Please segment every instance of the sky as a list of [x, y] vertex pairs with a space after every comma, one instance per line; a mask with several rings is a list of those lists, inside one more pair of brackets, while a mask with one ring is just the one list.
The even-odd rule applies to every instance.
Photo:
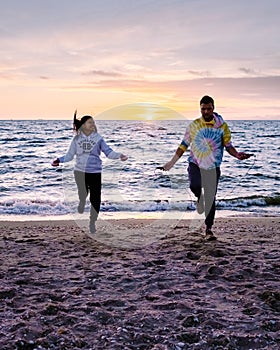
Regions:
[[78, 109], [78, 115], [91, 114], [101, 118], [137, 118], [137, 112], [133, 113], [133, 109], [126, 115], [110, 113], [118, 106], [150, 104], [190, 118], [199, 116], [199, 100], [204, 95], [211, 95], [215, 100], [215, 109], [227, 119], [280, 119], [279, 105], [280, 97], [280, 55], [279, 24], [280, 2], [276, 0], [256, 0], [252, 1], [236, 0], [98, 0], [0, 0], [0, 96], [1, 102], [0, 119], [71, 119], [74, 111]]

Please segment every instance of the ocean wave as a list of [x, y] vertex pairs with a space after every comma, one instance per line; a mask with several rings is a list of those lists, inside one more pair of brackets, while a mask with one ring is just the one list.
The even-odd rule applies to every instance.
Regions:
[[[10, 199], [0, 201], [0, 214], [11, 215], [61, 215], [76, 212], [77, 202], [70, 202], [50, 200]], [[174, 211], [188, 211], [195, 210], [195, 202], [190, 200], [182, 201], [160, 200], [129, 200], [116, 202], [104, 201], [101, 204], [101, 212], [151, 212]], [[235, 210], [253, 207], [257, 207], [280, 206], [280, 194], [279, 196], [269, 197], [256, 197], [240, 198], [221, 200], [217, 200], [217, 208], [220, 209]], [[89, 211], [90, 206], [88, 201], [86, 211]]]
[[24, 137], [6, 137], [8, 138], [3, 138], [1, 139], [1, 143], [14, 142], [19, 142], [28, 141], [31, 139]]
[[0, 214], [9, 215], [59, 215], [66, 214], [70, 213], [69, 207], [64, 203], [59, 201], [43, 200], [33, 200], [25, 199], [21, 200], [17, 199], [8, 199], [8, 200], [0, 202]]
[[280, 195], [275, 195], [277, 196], [257, 196], [243, 197], [232, 199], [226, 199], [219, 201], [218, 199], [217, 203], [217, 207], [228, 208], [230, 209], [235, 208], [241, 208], [253, 206], [269, 206], [271, 205], [276, 206], [280, 205]]
[[263, 135], [259, 134], [261, 135], [256, 135], [257, 138], [279, 138], [280, 136], [279, 134], [271, 134]]
[[[102, 203], [101, 211], [136, 211], [140, 212], [151, 211], [185, 211], [195, 209], [195, 199], [190, 191], [187, 173], [187, 152], [170, 172], [161, 172], [155, 168], [164, 165], [176, 149], [183, 135], [188, 121], [182, 124], [172, 120], [147, 122], [146, 121], [97, 121], [97, 123], [106, 142], [117, 152], [123, 152], [129, 156], [128, 161], [123, 163], [103, 158], [102, 197], [108, 201]], [[38, 215], [42, 214], [51, 215], [67, 214], [76, 210], [77, 203], [63, 203], [62, 191], [66, 193], [68, 200], [77, 194], [75, 183], [73, 177], [73, 161], [58, 168], [51, 167], [51, 160], [66, 153], [73, 135], [71, 121], [2, 121], [2, 138], [0, 142], [0, 160], [2, 180], [0, 195], [0, 212], [9, 214]], [[278, 134], [279, 122], [271, 122], [255, 121], [251, 124], [246, 121], [232, 122], [233, 142], [248, 152], [257, 154], [255, 158], [242, 163], [225, 153], [218, 193], [218, 209], [222, 210], [227, 209], [236, 211], [255, 210], [259, 213], [268, 210], [277, 212], [280, 206], [279, 199], [279, 138], [270, 139], [266, 136]], [[252, 142], [252, 136], [257, 129], [260, 136], [257, 143]], [[31, 198], [47, 199], [42, 201], [31, 201]], [[171, 198], [170, 202], [158, 199], [164, 199]]]
[[[263, 178], [263, 179], [265, 178], [279, 180], [280, 178], [280, 176], [276, 174], [275, 175], [273, 174], [266, 174], [260, 173], [257, 173], [248, 175], [250, 177], [254, 177]], [[278, 166], [278, 163], [277, 164]]]

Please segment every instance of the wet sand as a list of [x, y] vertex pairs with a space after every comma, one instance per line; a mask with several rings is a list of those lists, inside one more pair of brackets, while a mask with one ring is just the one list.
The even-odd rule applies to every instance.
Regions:
[[[97, 240], [88, 237], [75, 222], [68, 221], [24, 222], [1, 222], [0, 315], [0, 350], [21, 349], [61, 350], [66, 349], [141, 349], [175, 349], [219, 350], [249, 349], [278, 350], [280, 345], [280, 265], [279, 246], [280, 218], [221, 218], [216, 221], [215, 230], [218, 241], [204, 242], [200, 229], [190, 229], [188, 220], [183, 220], [172, 226], [160, 221], [150, 227], [146, 220], [116, 220], [109, 223], [98, 222]], [[115, 244], [122, 231], [138, 234], [145, 232], [157, 238], [142, 245]]]

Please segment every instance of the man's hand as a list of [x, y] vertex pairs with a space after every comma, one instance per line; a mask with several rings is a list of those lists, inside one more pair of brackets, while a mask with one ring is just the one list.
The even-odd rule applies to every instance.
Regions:
[[179, 159], [180, 159], [184, 152], [180, 147], [178, 147], [174, 155], [170, 161], [166, 163], [163, 167], [157, 167], [162, 169], [161, 170], [167, 171], [171, 169]]
[[237, 152], [236, 157], [236, 158], [240, 160], [244, 160], [249, 158], [253, 155], [252, 154], [248, 154], [244, 152]]
[[162, 170], [167, 171], [168, 171], [174, 166], [174, 162], [172, 160], [168, 162], [162, 167]]

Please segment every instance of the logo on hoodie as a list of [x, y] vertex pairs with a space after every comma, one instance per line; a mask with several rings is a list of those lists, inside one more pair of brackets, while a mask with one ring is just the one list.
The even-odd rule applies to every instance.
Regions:
[[89, 153], [91, 152], [93, 148], [96, 143], [97, 142], [93, 139], [89, 139], [87, 138], [85, 139], [83, 138], [77, 142], [78, 146], [83, 152], [84, 153]]

